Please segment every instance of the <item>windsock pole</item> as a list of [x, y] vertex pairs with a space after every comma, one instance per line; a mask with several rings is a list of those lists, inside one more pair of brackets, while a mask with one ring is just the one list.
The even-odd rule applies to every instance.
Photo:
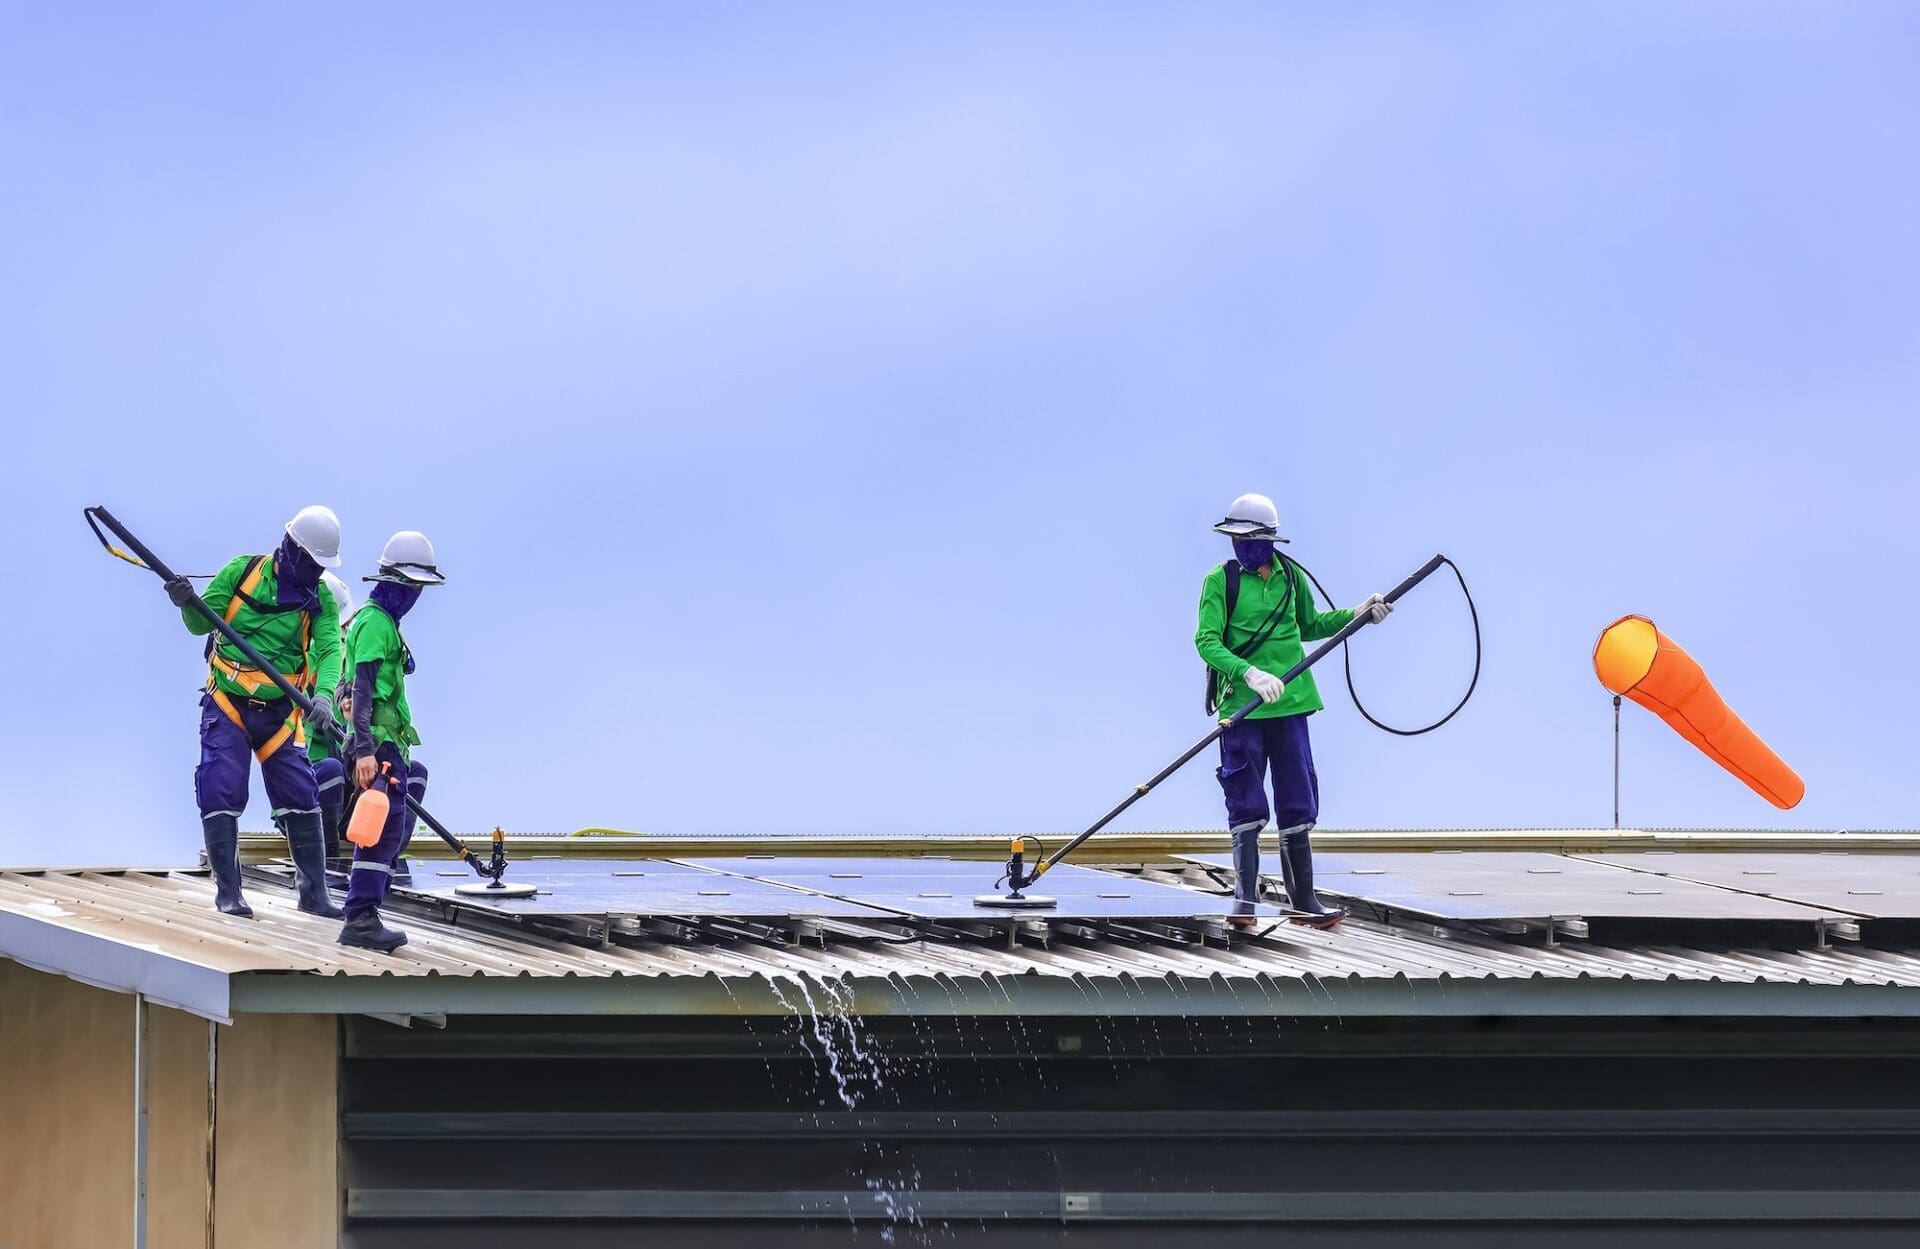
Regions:
[[1613, 827], [1617, 830], [1620, 826], [1621, 711], [1622, 695], [1614, 694], [1612, 698], [1613, 716]]

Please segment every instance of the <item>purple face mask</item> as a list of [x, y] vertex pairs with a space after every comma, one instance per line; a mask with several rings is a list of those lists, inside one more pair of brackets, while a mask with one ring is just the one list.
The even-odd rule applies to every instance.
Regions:
[[1235, 557], [1243, 569], [1254, 571], [1266, 566], [1274, 558], [1275, 544], [1271, 539], [1236, 539], [1231, 542]]
[[369, 602], [377, 605], [396, 621], [402, 619], [419, 598], [421, 587], [413, 585], [403, 585], [391, 582], [378, 582], [369, 597]]
[[276, 596], [277, 605], [312, 612], [320, 611], [317, 589], [322, 570], [318, 563], [288, 535], [284, 537], [275, 554]]

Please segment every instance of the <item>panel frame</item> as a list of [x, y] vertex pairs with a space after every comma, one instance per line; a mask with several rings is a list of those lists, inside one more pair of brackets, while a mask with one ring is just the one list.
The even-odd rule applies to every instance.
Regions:
[[[1889, 922], [1920, 921], [1920, 856], [1887, 852], [1811, 851], [1704, 851], [1650, 850], [1629, 852], [1581, 853], [1569, 856], [1626, 870], [1842, 913], [1861, 920]], [[1785, 876], [1786, 889], [1766, 888], [1759, 879], [1736, 879], [1731, 873], [1701, 871], [1706, 864], [1764, 867], [1764, 871], [1741, 871], [1741, 875], [1780, 877], [1784, 867], [1821, 869], [1842, 858], [1850, 865], [1911, 865], [1915, 874], [1912, 889], [1891, 892], [1912, 899], [1903, 906], [1848, 901], [1844, 906], [1837, 895], [1818, 886], [1808, 887]], [[1889, 896], [1885, 889], [1869, 891], [1843, 890], [1847, 899]]]
[[[1730, 890], [1674, 876], [1643, 873], [1577, 856], [1538, 851], [1363, 851], [1320, 854], [1316, 866], [1316, 890], [1388, 913], [1408, 915], [1443, 924], [1545, 926], [1550, 932], [1561, 926], [1580, 936], [1579, 927], [1595, 921], [1803, 924], [1844, 935], [1854, 916], [1844, 911]], [[1590, 873], [1592, 868], [1619, 874], [1620, 894], [1596, 894], [1590, 899], [1570, 898], [1563, 907], [1557, 899], [1504, 905], [1436, 905], [1451, 873], [1470, 879], [1476, 868], [1483, 873], [1495, 861], [1503, 868], [1542, 876]], [[1427, 868], [1428, 892], [1370, 890], [1354, 885], [1354, 876], [1405, 876], [1417, 868]], [[1446, 896], [1546, 898], [1544, 893], [1500, 892], [1497, 881], [1488, 880], [1487, 888], [1449, 892]], [[1231, 856], [1224, 854], [1180, 855], [1182, 861], [1210, 870], [1231, 870]], [[1678, 897], [1677, 904], [1620, 905], [1619, 897]], [[1658, 887], [1631, 887], [1634, 880], [1664, 882]], [[1727, 899], [1729, 904], [1714, 908], [1703, 904], [1715, 899]]]

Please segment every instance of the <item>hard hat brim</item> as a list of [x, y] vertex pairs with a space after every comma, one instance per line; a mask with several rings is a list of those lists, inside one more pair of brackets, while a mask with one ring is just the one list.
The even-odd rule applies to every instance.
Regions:
[[411, 572], [393, 567], [383, 567], [376, 575], [368, 576], [362, 579], [371, 582], [388, 582], [422, 587], [443, 585], [447, 582], [445, 576], [436, 570], [424, 574]]
[[1213, 528], [1215, 532], [1234, 538], [1263, 538], [1282, 543], [1289, 542], [1287, 538], [1281, 537], [1275, 529], [1255, 521], [1228, 519], [1218, 523]]

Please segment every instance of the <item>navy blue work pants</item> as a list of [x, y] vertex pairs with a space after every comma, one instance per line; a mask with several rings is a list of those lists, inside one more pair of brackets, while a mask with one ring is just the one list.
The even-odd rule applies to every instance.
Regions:
[[[1236, 898], [1257, 901], [1260, 857], [1258, 837], [1270, 817], [1282, 834], [1311, 829], [1318, 819], [1318, 784], [1311, 751], [1307, 714], [1263, 718], [1250, 717], [1226, 729], [1219, 739], [1220, 765], [1216, 773], [1225, 797], [1236, 872]], [[1270, 809], [1266, 789], [1270, 775], [1274, 801]]]
[[[200, 755], [194, 778], [196, 799], [201, 816], [242, 814], [247, 804], [250, 772], [258, 751], [274, 740], [288, 723], [289, 705], [285, 699], [256, 700], [234, 697], [229, 700], [243, 722], [237, 725], [208, 693], [201, 696]], [[274, 815], [318, 811], [316, 784], [312, 768], [297, 734], [288, 734], [268, 756], [259, 760], [263, 783]]]
[[348, 916], [380, 906], [386, 897], [394, 872], [394, 863], [408, 846], [415, 820], [405, 803], [402, 788], [417, 801], [424, 801], [427, 783], [427, 767], [416, 761], [409, 764], [394, 745], [384, 742], [377, 745], [375, 758], [380, 770], [372, 788], [388, 794], [390, 806], [379, 842], [372, 846], [356, 846], [349, 874], [349, 886], [344, 908]]

